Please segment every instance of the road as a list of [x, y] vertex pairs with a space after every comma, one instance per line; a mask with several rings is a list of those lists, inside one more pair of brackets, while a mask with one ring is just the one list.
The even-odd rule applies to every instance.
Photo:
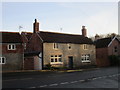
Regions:
[[119, 79], [118, 76], [120, 76], [120, 73], [118, 71], [118, 67], [108, 67], [106, 68], [102, 68], [93, 70], [89, 70], [80, 72], [48, 72], [35, 72], [23, 73], [7, 74], [3, 74], [3, 80], [2, 85], [3, 87], [1, 88], [16, 88], [20, 90], [22, 90], [24, 88], [30, 88], [28, 89], [37, 88], [118, 88], [119, 85], [118, 80]]

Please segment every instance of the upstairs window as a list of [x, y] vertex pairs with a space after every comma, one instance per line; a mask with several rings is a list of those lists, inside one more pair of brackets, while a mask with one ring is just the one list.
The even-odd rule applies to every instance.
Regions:
[[117, 52], [117, 46], [114, 47], [114, 52]]
[[86, 50], [88, 49], [87, 44], [83, 44], [83, 49]]
[[58, 49], [58, 43], [53, 43], [53, 49]]
[[6, 62], [6, 58], [4, 57], [0, 57], [0, 64], [5, 64]]
[[16, 45], [14, 44], [8, 44], [8, 50], [16, 50]]

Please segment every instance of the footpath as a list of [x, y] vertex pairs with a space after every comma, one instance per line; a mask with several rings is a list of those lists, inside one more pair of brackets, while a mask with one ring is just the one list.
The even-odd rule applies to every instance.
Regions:
[[60, 73], [66, 73], [79, 72], [87, 71], [92, 70], [96, 70], [101, 68], [96, 68], [98, 67], [94, 68], [91, 68], [79, 69], [65, 70], [24, 70], [10, 71], [6, 71], [2, 72], [2, 76], [5, 77], [10, 76], [14, 76], [18, 75], [16, 76], [20, 75], [18, 76], [23, 75], [34, 75], [38, 74], [36, 75], [40, 74], [44, 75], [45, 74]]

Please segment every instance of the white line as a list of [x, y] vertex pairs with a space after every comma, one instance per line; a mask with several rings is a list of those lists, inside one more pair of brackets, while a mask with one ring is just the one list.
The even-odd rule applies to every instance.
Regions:
[[98, 79], [99, 79], [103, 77], [98, 77]]
[[96, 80], [98, 78], [92, 78], [92, 80]]
[[31, 88], [37, 88], [35, 87], [28, 87]]
[[43, 86], [38, 86], [41, 87], [46, 87], [48, 85], [41, 85]]
[[93, 80], [91, 79], [86, 79], [89, 80]]
[[73, 82], [69, 82], [72, 83], [77, 83], [79, 81], [71, 81]]
[[51, 84], [48, 86], [57, 86], [59, 84]]
[[62, 82], [64, 83], [59, 83], [62, 84], [68, 84], [68, 82]]
[[81, 82], [86, 81], [84, 80], [78, 80]]

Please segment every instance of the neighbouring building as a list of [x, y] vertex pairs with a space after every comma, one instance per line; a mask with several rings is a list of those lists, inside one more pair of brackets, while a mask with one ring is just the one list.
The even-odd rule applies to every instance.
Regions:
[[19, 33], [15, 32], [0, 32], [1, 37], [2, 35], [2, 40], [0, 42], [0, 51], [1, 49], [0, 56], [0, 65], [2, 65], [2, 70], [5, 71], [21, 70], [23, 69], [24, 53], [22, 42], [21, 35]]
[[[39, 23], [35, 18], [35, 23], [33, 25], [33, 34], [32, 34], [30, 39], [28, 43], [28, 49], [26, 54], [26, 58], [28, 62], [26, 62], [27, 64], [25, 66], [29, 63], [29, 67], [31, 65], [37, 65], [33, 67], [30, 68], [35, 69], [35, 67], [38, 69], [40, 69], [41, 65], [43, 69], [44, 68], [48, 65], [50, 64], [53, 67], [61, 67], [74, 68], [78, 68], [82, 66], [85, 66], [96, 65], [96, 55], [95, 46], [91, 39], [90, 40], [87, 36], [87, 31], [85, 27], [86, 26], [82, 26], [82, 35], [70, 34], [61, 33], [51, 32], [39, 31]], [[29, 69], [28, 67], [27, 69]], [[30, 61], [32, 62], [29, 62]], [[32, 64], [33, 63], [35, 64]]]
[[96, 47], [96, 59], [97, 65], [101, 67], [102, 66], [109, 66], [110, 65], [110, 61], [108, 57], [111, 55], [118, 55], [116, 56], [120, 55], [120, 42], [116, 36], [114, 37], [110, 37], [99, 39], [99, 35], [95, 36], [96, 39], [94, 43], [95, 43]]

